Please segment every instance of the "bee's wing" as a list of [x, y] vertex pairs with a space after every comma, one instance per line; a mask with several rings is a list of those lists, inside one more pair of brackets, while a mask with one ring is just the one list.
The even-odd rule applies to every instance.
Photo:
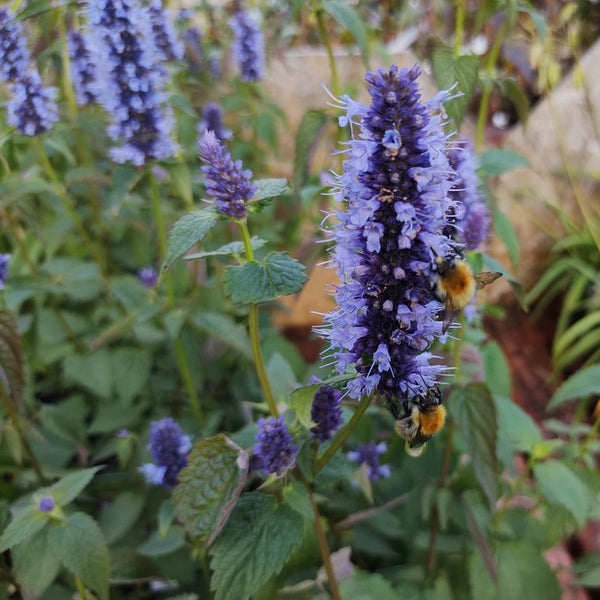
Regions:
[[482, 272], [474, 275], [475, 279], [476, 287], [479, 290], [492, 283], [502, 276], [503, 274], [499, 272]]

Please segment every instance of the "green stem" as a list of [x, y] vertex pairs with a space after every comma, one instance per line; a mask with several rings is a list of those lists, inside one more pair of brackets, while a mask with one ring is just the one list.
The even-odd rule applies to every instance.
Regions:
[[462, 45], [465, 19], [465, 0], [456, 0], [456, 11], [455, 34], [454, 55], [459, 56]]
[[317, 0], [312, 0], [312, 5], [317, 21], [318, 28], [322, 43], [325, 47], [328, 57], [331, 76], [331, 91], [334, 97], [340, 97], [341, 92], [336, 62], [329, 36], [325, 25], [324, 14], [324, 9], [322, 8]]
[[328, 578], [331, 595], [334, 600], [341, 600], [341, 596], [338, 584], [331, 560], [330, 552], [325, 534], [321, 522], [321, 516], [312, 491], [308, 485], [305, 485], [314, 515], [315, 521], [315, 530], [325, 570]]
[[333, 439], [326, 451], [320, 456], [315, 465], [314, 470], [314, 475], [316, 475], [328, 462], [343, 444], [371, 403], [372, 397], [368, 397], [361, 400], [349, 421], [338, 433]]
[[[276, 403], [267, 374], [260, 339], [258, 305], [252, 302], [249, 306], [249, 332], [255, 367], [262, 391], [270, 412], [272, 416], [276, 417], [279, 415]], [[245, 251], [246, 259], [250, 261], [254, 260], [254, 256], [251, 241], [250, 233], [247, 224], [246, 219], [236, 222], [240, 231]]]
[[20, 416], [15, 405], [8, 396], [3, 385], [0, 385], [0, 395], [1, 397], [9, 417], [16, 431], [23, 448], [28, 457], [31, 464], [41, 484], [45, 482], [45, 478], [42, 470], [40, 464], [37, 459], [21, 425]]

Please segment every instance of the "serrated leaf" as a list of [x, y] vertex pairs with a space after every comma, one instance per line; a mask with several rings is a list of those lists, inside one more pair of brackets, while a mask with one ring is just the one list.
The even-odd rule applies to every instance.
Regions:
[[307, 491], [304, 485], [298, 481], [293, 481], [284, 487], [282, 492], [285, 502], [293, 509], [304, 517], [307, 521], [314, 521], [314, 514]]
[[138, 546], [137, 551], [141, 554], [147, 556], [159, 556], [169, 554], [184, 546], [185, 542], [185, 531], [183, 527], [175, 525], [170, 528], [164, 535], [159, 532], [155, 532], [145, 542]]
[[301, 387], [293, 391], [291, 395], [291, 406], [300, 422], [303, 425], [308, 428], [315, 426], [315, 424], [312, 420], [311, 413], [312, 406], [316, 392], [324, 384], [320, 383], [319, 383]]
[[212, 337], [219, 339], [238, 351], [248, 359], [252, 359], [252, 351], [249, 337], [245, 327], [235, 322], [233, 318], [225, 314], [206, 311], [199, 311], [193, 316], [192, 323], [201, 329]]
[[293, 180], [293, 187], [296, 194], [298, 194], [300, 190], [305, 184], [308, 178], [310, 157], [318, 135], [327, 121], [327, 116], [324, 111], [311, 109], [305, 112], [296, 132]]
[[[215, 250], [209, 251], [202, 251], [197, 253], [189, 254], [184, 257], [184, 260], [192, 260], [212, 256], [220, 256], [243, 255], [245, 254], [245, 249], [242, 241], [233, 241], [233, 242], [226, 244]], [[262, 247], [267, 243], [266, 240], [253, 236], [251, 239], [251, 246], [254, 251]]]
[[344, 28], [350, 32], [359, 48], [365, 66], [368, 66], [369, 59], [368, 36], [367, 30], [363, 21], [351, 6], [332, 0], [324, 0], [322, 4], [323, 8]]
[[3, 532], [0, 538], [0, 553], [31, 538], [45, 526], [49, 520], [48, 515], [39, 510], [36, 506], [29, 506], [16, 512], [13, 518]]
[[97, 593], [101, 600], [109, 600], [110, 562], [109, 553], [98, 525], [88, 514], [78, 512], [70, 515], [60, 524], [53, 524], [49, 531], [49, 545], [51, 549], [61, 560], [65, 567], [79, 577], [92, 590]]
[[122, 403], [130, 403], [135, 397], [139, 395], [146, 386], [150, 375], [151, 365], [151, 358], [148, 352], [142, 349], [136, 348], [119, 348], [114, 351], [111, 357], [113, 367], [114, 383], [117, 396]]
[[547, 410], [551, 410], [566, 402], [586, 397], [593, 394], [600, 394], [600, 366], [598, 364], [583, 368], [567, 379], [558, 389], [553, 395], [547, 406]]
[[550, 460], [534, 465], [533, 471], [535, 480], [537, 484], [537, 491], [544, 496], [549, 503], [561, 505], [572, 515], [581, 527], [587, 519], [590, 502], [590, 492], [580, 478], [563, 462], [556, 460]]
[[479, 157], [479, 169], [481, 177], [495, 177], [513, 169], [530, 166], [528, 160], [520, 154], [511, 150], [500, 148], [495, 148], [482, 153]]
[[3, 308], [0, 312], [0, 383], [4, 388], [7, 398], [14, 404], [18, 406], [22, 403], [23, 393], [25, 385], [24, 362], [23, 351], [16, 318], [12, 312]]
[[226, 293], [231, 296], [234, 303], [260, 303], [275, 300], [281, 296], [291, 294], [300, 291], [307, 278], [304, 272], [305, 267], [286, 253], [271, 252], [262, 263], [251, 261], [239, 266], [229, 266], [223, 277]]
[[248, 468], [248, 456], [243, 450], [222, 433], [214, 437], [198, 442], [194, 447], [188, 457], [188, 463], [179, 476], [180, 483], [175, 489], [173, 493], [177, 516], [191, 534], [210, 545], [226, 523], [241, 493], [246, 480]]
[[104, 467], [99, 466], [76, 471], [69, 474], [50, 486], [37, 491], [38, 496], [47, 496], [51, 495], [59, 506], [63, 507], [73, 501], [89, 483], [97, 472]]
[[434, 51], [432, 59], [433, 72], [436, 83], [440, 89], [452, 89], [453, 93], [461, 94], [445, 103], [444, 108], [453, 123], [453, 128], [458, 129], [466, 113], [478, 80], [478, 72], [479, 58], [474, 55], [464, 55], [456, 56], [450, 48], [440, 47]]
[[254, 181], [258, 188], [251, 201], [261, 201], [283, 195], [287, 190], [287, 180], [282, 178], [267, 178]]
[[496, 451], [497, 431], [497, 423], [496, 410], [493, 398], [485, 383], [469, 383], [465, 388], [456, 392], [452, 396], [452, 414], [455, 416], [459, 431], [472, 461], [476, 476], [491, 506], [494, 506], [497, 499], [497, 487], [498, 463]]
[[203, 239], [219, 220], [219, 214], [214, 206], [210, 206], [201, 210], [195, 211], [184, 216], [175, 223], [170, 233], [168, 246], [166, 256], [160, 272], [160, 279], [168, 271], [177, 259], [183, 255], [196, 244]]
[[510, 446], [513, 451], [531, 452], [535, 445], [542, 441], [542, 435], [540, 430], [533, 419], [522, 409], [508, 398], [496, 395], [494, 397], [496, 406], [498, 423], [498, 436], [501, 441], [506, 441]]
[[100, 515], [100, 525], [107, 544], [111, 544], [124, 536], [138, 519], [144, 506], [144, 496], [130, 492], [125, 492], [120, 494], [109, 504], [103, 509]]
[[52, 583], [58, 574], [61, 564], [58, 556], [50, 551], [48, 540], [49, 527], [39, 532], [34, 536], [11, 549], [11, 553], [15, 578], [19, 584], [23, 600], [37, 600], [43, 593]]
[[216, 591], [216, 600], [227, 600], [231, 598], [245, 598], [253, 594], [281, 570], [285, 563], [302, 540], [303, 520], [300, 514], [284, 504], [278, 505], [273, 496], [260, 493], [249, 493], [243, 495], [238, 502], [227, 524], [213, 545], [211, 565], [214, 574], [211, 584], [212, 589]]
[[106, 400], [112, 399], [114, 382], [113, 375], [113, 365], [109, 351], [103, 348], [89, 355], [82, 355], [72, 354], [67, 356], [63, 361], [64, 373], [65, 378], [71, 382], [76, 383], [87, 390]]

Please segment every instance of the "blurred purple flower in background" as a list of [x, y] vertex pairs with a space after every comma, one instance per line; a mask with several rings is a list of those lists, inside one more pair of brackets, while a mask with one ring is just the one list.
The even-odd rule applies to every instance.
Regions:
[[67, 44], [72, 71], [72, 80], [77, 104], [82, 105], [91, 104], [97, 102], [97, 97], [95, 89], [96, 84], [95, 73], [95, 66], [87, 47], [87, 43], [84, 36], [80, 31], [72, 30], [67, 33]]
[[152, 266], [145, 266], [138, 270], [137, 274], [139, 279], [145, 287], [150, 288], [154, 288], [158, 280], [158, 273], [156, 269]]
[[182, 60], [184, 53], [184, 48], [183, 44], [179, 39], [173, 23], [173, 16], [171, 12], [163, 8], [162, 0], [151, 0], [148, 6], [149, 7], [152, 29], [154, 36], [155, 43], [159, 51], [162, 60]]
[[365, 464], [367, 469], [367, 475], [370, 481], [375, 482], [382, 478], [389, 478], [391, 474], [390, 466], [388, 464], [380, 465], [380, 456], [387, 451], [387, 446], [384, 441], [377, 444], [374, 440], [367, 443], [359, 444], [355, 450], [347, 453], [347, 458], [352, 461], [356, 462], [360, 465]]
[[0, 253], [0, 290], [4, 289], [8, 276], [8, 272], [11, 255], [10, 253]]
[[7, 81], [14, 81], [23, 75], [30, 65], [31, 59], [22, 25], [17, 21], [14, 20], [15, 16], [10, 10], [0, 9], [0, 80]]
[[317, 424], [310, 429], [312, 438], [323, 442], [329, 440], [337, 429], [343, 424], [342, 409], [340, 405], [342, 395], [340, 391], [329, 386], [322, 386], [317, 391], [314, 398], [311, 409], [311, 420]]
[[243, 81], [250, 82], [258, 81], [264, 77], [265, 60], [264, 39], [258, 23], [250, 14], [247, 10], [238, 10], [230, 20], [230, 24], [234, 34], [233, 47], [232, 46], [234, 60], [240, 72], [240, 76]]
[[54, 509], [55, 505], [55, 500], [53, 496], [44, 496], [40, 498], [38, 504], [38, 508], [41, 512], [48, 513]]
[[198, 131], [201, 135], [206, 131], [213, 131], [217, 139], [222, 142], [231, 138], [233, 133], [229, 130], [223, 127], [223, 110], [216, 102], [208, 102], [203, 109], [203, 117], [198, 126]]

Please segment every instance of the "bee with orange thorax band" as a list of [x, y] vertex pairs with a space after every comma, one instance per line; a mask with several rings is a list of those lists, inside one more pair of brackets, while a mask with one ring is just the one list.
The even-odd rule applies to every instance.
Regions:
[[446, 416], [446, 408], [442, 405], [443, 399], [439, 386], [435, 386], [424, 393], [418, 393], [411, 398], [403, 400], [400, 404], [390, 403], [390, 410], [395, 419], [395, 430], [406, 442], [409, 448], [423, 445], [434, 435], [443, 428]]
[[436, 257], [435, 262], [438, 276], [435, 287], [435, 294], [440, 301], [444, 303], [444, 310], [442, 332], [445, 333], [459, 311], [465, 308], [474, 296], [476, 291], [483, 288], [503, 275], [499, 272], [485, 272], [474, 274], [469, 264], [458, 254], [452, 257]]

